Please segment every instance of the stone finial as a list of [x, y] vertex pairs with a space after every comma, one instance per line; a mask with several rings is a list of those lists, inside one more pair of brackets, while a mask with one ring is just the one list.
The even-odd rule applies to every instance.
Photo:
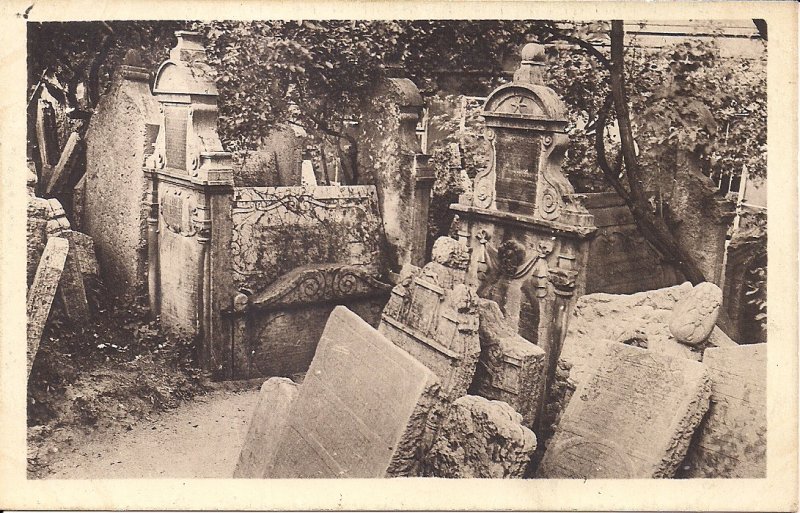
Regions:
[[514, 74], [514, 82], [520, 82], [534, 84], [543, 84], [543, 68], [545, 65], [545, 46], [535, 43], [528, 43], [522, 49], [520, 53], [521, 60], [520, 65]]

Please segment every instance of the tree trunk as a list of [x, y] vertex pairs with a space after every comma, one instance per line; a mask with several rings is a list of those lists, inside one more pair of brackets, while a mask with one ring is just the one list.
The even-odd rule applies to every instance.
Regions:
[[690, 254], [681, 245], [669, 229], [663, 219], [652, 212], [644, 187], [641, 171], [636, 154], [625, 90], [624, 57], [624, 38], [623, 21], [613, 19], [611, 31], [611, 67], [610, 71], [611, 91], [619, 127], [622, 155], [629, 189], [628, 206], [638, 227], [646, 239], [671, 262], [675, 264], [690, 282], [695, 285], [706, 280], [701, 270]]

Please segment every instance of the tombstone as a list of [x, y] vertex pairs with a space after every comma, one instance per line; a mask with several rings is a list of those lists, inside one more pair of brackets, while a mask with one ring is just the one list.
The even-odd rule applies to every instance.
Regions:
[[559, 358], [570, 312], [577, 297], [583, 294], [588, 245], [596, 230], [592, 217], [560, 169], [568, 146], [566, 108], [554, 91], [543, 84], [545, 59], [544, 46], [529, 43], [521, 50], [521, 62], [512, 82], [498, 87], [487, 98], [482, 112], [487, 125], [486, 137], [491, 143], [489, 166], [475, 175], [472, 195], [464, 195], [451, 208], [458, 217], [458, 238], [472, 250], [465, 283], [477, 287], [479, 296], [496, 301], [513, 327], [522, 337], [540, 346], [547, 355], [546, 389], [552, 383]]
[[277, 126], [265, 137], [260, 142], [257, 149], [246, 154], [244, 161], [234, 172], [234, 180], [237, 186], [296, 186], [301, 185], [301, 171], [302, 153], [302, 145], [305, 135], [298, 127], [283, 124]]
[[437, 425], [441, 407], [438, 380], [433, 372], [344, 307], [338, 306], [332, 313], [318, 346], [314, 359], [289, 413], [287, 422], [278, 438], [277, 447], [264, 475], [269, 478], [368, 478], [417, 475], [422, 456], [432, 442], [431, 427]]
[[499, 401], [491, 401], [482, 397], [467, 395], [455, 401], [445, 417], [436, 440], [424, 461], [422, 474], [428, 477], [453, 478], [521, 478], [536, 447], [537, 441], [534, 433], [522, 425], [522, 416], [506, 403]]
[[549, 442], [537, 473], [538, 477], [587, 479], [592, 478], [672, 478], [685, 456], [692, 436], [708, 408], [712, 382], [702, 363], [671, 357], [618, 343], [608, 345], [601, 356], [597, 369], [587, 380], [579, 385], [563, 414], [556, 433]]
[[382, 315], [379, 332], [425, 365], [439, 377], [443, 394], [453, 400], [465, 394], [472, 381], [481, 350], [478, 332], [479, 319], [475, 301], [474, 291], [459, 283], [452, 289], [445, 289], [438, 284], [435, 275], [431, 278], [418, 269], [394, 288]]
[[692, 346], [697, 346], [706, 340], [714, 328], [718, 317], [722, 300], [722, 290], [714, 284], [709, 282], [704, 282], [695, 286], [692, 291], [675, 305], [669, 324], [670, 332], [679, 342]]
[[67, 240], [57, 237], [52, 237], [48, 240], [38, 265], [33, 283], [27, 293], [27, 339], [28, 345], [27, 372], [29, 376], [41, 339], [61, 277], [66, 261], [69, 250], [69, 244]]
[[32, 284], [36, 270], [47, 240], [47, 226], [51, 211], [47, 200], [32, 195], [28, 197], [27, 208], [27, 232], [26, 236], [27, 256], [27, 283], [29, 287]]
[[358, 139], [358, 169], [361, 174], [360, 183], [374, 183], [377, 187], [379, 205], [383, 220], [385, 234], [389, 248], [388, 255], [390, 270], [398, 274], [406, 264], [423, 266], [426, 251], [428, 211], [433, 183], [435, 178], [432, 167], [428, 163], [429, 155], [423, 154], [416, 133], [416, 127], [423, 108], [422, 98], [416, 86], [410, 80], [403, 78], [389, 78], [378, 84], [374, 95], [367, 99], [361, 110]]
[[277, 445], [278, 437], [287, 421], [290, 408], [298, 393], [298, 385], [287, 378], [271, 378], [264, 382], [260, 390], [258, 401], [249, 424], [248, 430], [233, 476], [235, 478], [264, 478], [264, 471], [268, 462], [272, 461]]
[[766, 478], [767, 421], [766, 398], [767, 350], [766, 343], [724, 348], [710, 348], [705, 351], [703, 362], [708, 368], [712, 381], [711, 407], [691, 447], [685, 463], [688, 468], [682, 477], [699, 478]]
[[148, 181], [142, 169], [146, 157], [152, 153], [154, 129], [158, 124], [159, 106], [150, 92], [148, 70], [140, 66], [136, 53], [131, 50], [115, 74], [110, 91], [102, 97], [92, 117], [85, 137], [86, 153], [86, 170], [82, 192], [74, 201], [81, 201], [82, 217], [77, 225], [94, 239], [105, 282], [111, 291], [124, 296], [132, 297], [145, 292], [147, 256], [146, 243], [148, 206], [147, 201]]
[[546, 365], [544, 350], [524, 339], [506, 321], [496, 302], [490, 300], [480, 299], [478, 305], [480, 320], [480, 334], [481, 354], [470, 393], [494, 400], [504, 401], [522, 415], [522, 424], [530, 428], [534, 426], [543, 406]]

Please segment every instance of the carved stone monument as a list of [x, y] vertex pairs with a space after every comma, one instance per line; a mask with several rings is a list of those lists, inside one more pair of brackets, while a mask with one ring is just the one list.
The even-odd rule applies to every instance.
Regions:
[[422, 455], [430, 447], [434, 434], [428, 426], [439, 426], [441, 401], [439, 381], [433, 372], [390, 341], [347, 308], [339, 306], [331, 314], [308, 372], [288, 415], [288, 420], [280, 434], [272, 460], [268, 463], [264, 478], [368, 478], [418, 475]]
[[723, 348], [710, 348], [705, 351], [703, 362], [708, 368], [712, 379], [712, 394], [710, 411], [690, 449], [686, 462], [688, 469], [685, 477], [708, 478], [766, 478], [767, 422], [766, 397], [767, 344], [754, 344]]
[[27, 344], [28, 348], [27, 365], [27, 373], [30, 373], [41, 339], [62, 274], [69, 251], [69, 244], [67, 240], [59, 237], [52, 237], [48, 240], [37, 268], [33, 282], [27, 294]]
[[547, 355], [547, 383], [552, 382], [569, 314], [576, 297], [582, 293], [588, 241], [595, 231], [592, 217], [560, 169], [568, 143], [566, 109], [553, 90], [543, 84], [544, 48], [536, 43], [523, 47], [521, 64], [511, 83], [499, 87], [487, 97], [483, 112], [492, 149], [489, 168], [476, 174], [472, 196], [465, 195], [451, 207], [459, 217], [458, 237], [472, 250], [465, 282], [477, 287], [480, 296], [497, 302], [508, 320], [522, 337], [540, 346]]
[[607, 345], [594, 374], [578, 387], [563, 414], [556, 433], [547, 446], [544, 457], [537, 471], [540, 478], [672, 478], [686, 454], [692, 436], [708, 408], [711, 389], [711, 380], [703, 364], [682, 358], [676, 358], [617, 343]]

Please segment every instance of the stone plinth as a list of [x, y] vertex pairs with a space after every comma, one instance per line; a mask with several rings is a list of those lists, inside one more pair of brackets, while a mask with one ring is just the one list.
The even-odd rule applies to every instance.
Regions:
[[279, 437], [273, 459], [267, 467], [264, 477], [277, 478], [360, 478], [417, 475], [421, 457], [430, 445], [431, 434], [425, 431], [429, 423], [437, 424], [434, 420], [440, 401], [438, 379], [430, 370], [344, 307], [337, 307], [330, 316], [310, 368], [289, 413], [287, 422]]
[[435, 443], [425, 459], [423, 472], [425, 476], [448, 478], [521, 478], [537, 443], [534, 433], [522, 425], [522, 416], [504, 402], [488, 400], [482, 397], [468, 395], [460, 398], [454, 402], [443, 422]]
[[724, 348], [710, 348], [705, 351], [703, 362], [708, 368], [712, 381], [711, 407], [697, 437], [693, 442], [685, 463], [688, 468], [684, 477], [701, 478], [766, 478], [767, 421], [766, 396], [767, 349], [766, 343]]
[[288, 415], [292, 404], [298, 393], [298, 386], [288, 378], [270, 378], [261, 386], [258, 402], [251, 418], [248, 430], [233, 476], [235, 478], [264, 478], [264, 470], [267, 464], [272, 461], [279, 436], [288, 419]]
[[561, 418], [556, 434], [549, 442], [538, 471], [538, 477], [587, 479], [592, 478], [671, 478], [686, 454], [692, 436], [708, 408], [712, 382], [702, 363], [676, 358], [617, 343], [607, 345], [595, 372], [578, 387]]

